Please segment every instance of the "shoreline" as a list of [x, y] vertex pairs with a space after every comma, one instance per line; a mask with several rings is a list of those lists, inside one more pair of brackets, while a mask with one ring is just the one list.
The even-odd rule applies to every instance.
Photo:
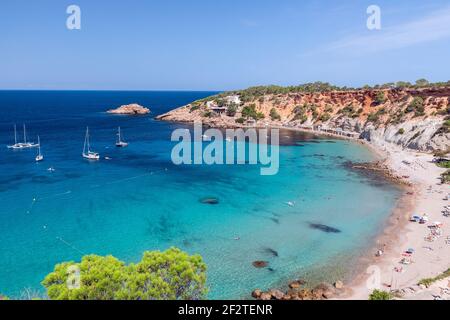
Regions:
[[[377, 268], [380, 272], [380, 283], [379, 290], [389, 291], [394, 290], [410, 289], [408, 294], [404, 295], [406, 299], [420, 299], [433, 298], [432, 294], [422, 287], [418, 287], [418, 282], [423, 279], [437, 276], [450, 268], [450, 245], [445, 244], [445, 238], [450, 235], [450, 224], [446, 223], [441, 211], [448, 202], [442, 199], [450, 190], [448, 186], [439, 183], [440, 173], [446, 171], [431, 162], [433, 155], [404, 148], [400, 146], [385, 142], [378, 144], [365, 140], [342, 136], [330, 133], [299, 128], [279, 127], [274, 128], [305, 132], [347, 140], [366, 145], [380, 160], [380, 164], [386, 166], [392, 175], [399, 180], [394, 182], [402, 189], [402, 193], [386, 221], [367, 253], [358, 259], [357, 274], [347, 283], [345, 292], [334, 299], [351, 300], [367, 300], [372, 290], [368, 288], [366, 284], [374, 271], [368, 269]], [[433, 243], [426, 242], [424, 238], [428, 233], [427, 226], [436, 221], [444, 222], [443, 235]], [[416, 250], [413, 257], [414, 263], [408, 266], [403, 266], [403, 272], [396, 274], [393, 268], [401, 266], [399, 263], [405, 250], [412, 247]], [[425, 213], [431, 218], [427, 225], [421, 225], [408, 221], [413, 214], [420, 215]], [[382, 257], [376, 257], [375, 254], [379, 248], [385, 248]], [[412, 168], [402, 161], [411, 159], [416, 166]], [[432, 258], [427, 251], [431, 251], [425, 247], [433, 248]]]
[[[411, 150], [383, 141], [372, 142], [367, 140], [339, 135], [327, 132], [295, 127], [275, 126], [265, 126], [269, 129], [280, 129], [314, 134], [318, 136], [323, 136], [346, 140], [365, 145], [379, 158], [379, 164], [387, 169], [384, 174], [389, 173], [392, 179], [391, 183], [395, 183], [402, 189], [402, 193], [392, 210], [384, 225], [369, 247], [369, 251], [358, 259], [357, 272], [346, 285], [344, 293], [334, 299], [357, 300], [367, 300], [372, 290], [367, 287], [366, 283], [371, 275], [367, 273], [368, 267], [374, 267], [379, 270], [380, 290], [387, 291], [413, 288], [405, 298], [414, 300], [417, 294], [422, 294], [421, 299], [432, 298], [431, 293], [423, 294], [426, 288], [419, 288], [418, 283], [422, 279], [437, 276], [450, 268], [450, 246], [445, 243], [445, 238], [450, 235], [450, 224], [444, 223], [442, 236], [433, 243], [425, 242], [424, 237], [430, 232], [427, 226], [436, 221], [446, 222], [441, 212], [443, 208], [449, 202], [442, 199], [450, 191], [447, 185], [440, 184], [439, 177], [445, 170], [431, 163], [433, 156], [427, 153]], [[409, 248], [414, 248], [413, 263], [407, 266], [399, 264], [403, 253]], [[413, 214], [423, 215], [425, 212], [430, 219], [427, 225], [421, 225], [408, 221]], [[385, 249], [381, 257], [376, 257], [375, 253], [381, 248]], [[403, 267], [402, 274], [394, 271], [394, 267]], [[250, 127], [242, 125], [244, 129]], [[408, 161], [411, 165], [407, 164], [403, 161]]]
[[[345, 285], [345, 291], [332, 299], [359, 300], [367, 300], [373, 289], [369, 289], [366, 284], [371, 275], [367, 273], [368, 267], [374, 267], [379, 270], [380, 290], [387, 291], [412, 288], [403, 298], [415, 300], [417, 295], [421, 295], [419, 299], [432, 299], [433, 295], [425, 288], [421, 288], [417, 285], [420, 280], [438, 275], [450, 268], [450, 245], [445, 244], [445, 238], [450, 235], [450, 225], [441, 212], [448, 201], [442, 200], [450, 190], [447, 185], [440, 184], [440, 174], [446, 170], [441, 168], [430, 162], [434, 157], [428, 153], [411, 150], [385, 141], [368, 141], [363, 139], [344, 136], [328, 132], [296, 127], [276, 126], [246, 126], [242, 125], [228, 126], [218, 126], [218, 128], [255, 128], [280, 129], [307, 133], [350, 141], [364, 145], [380, 159], [376, 165], [382, 167], [380, 173], [402, 188], [402, 193], [379, 232], [368, 246], [369, 251], [358, 259], [356, 275], [351, 277]], [[423, 239], [429, 234], [428, 226], [435, 221], [444, 222], [442, 236], [433, 243], [427, 242]], [[409, 248], [414, 248], [413, 263], [409, 265], [399, 265], [403, 253]], [[430, 219], [427, 225], [421, 225], [409, 221], [410, 217], [415, 214], [422, 215], [426, 213]], [[377, 258], [375, 254], [379, 248], [383, 248], [383, 255]], [[394, 271], [395, 266], [403, 269], [402, 274]], [[216, 127], [215, 124], [203, 123], [209, 127]], [[186, 124], [193, 123], [181, 121]]]
[[[380, 290], [393, 291], [411, 288], [404, 298], [413, 299], [427, 289], [417, 285], [421, 279], [437, 276], [447, 270], [450, 266], [450, 247], [445, 242], [445, 238], [450, 235], [450, 227], [440, 211], [449, 203], [443, 199], [449, 190], [448, 185], [442, 185], [439, 181], [439, 176], [444, 170], [431, 163], [432, 155], [403, 149], [401, 147], [385, 143], [379, 146], [366, 142], [369, 147], [384, 157], [383, 163], [396, 175], [404, 177], [405, 181], [409, 183], [393, 210], [384, 229], [376, 239], [375, 245], [387, 244], [386, 249], [381, 257], [375, 257], [376, 247], [366, 258], [362, 257], [366, 266], [375, 266], [380, 272]], [[366, 283], [371, 275], [366, 270], [365, 270], [348, 284], [349, 293], [343, 299], [361, 300], [366, 299], [372, 290], [367, 287]], [[423, 239], [430, 233], [428, 226], [436, 221], [444, 222], [442, 236], [433, 242], [428, 242]], [[398, 262], [403, 258], [402, 254], [409, 248], [413, 248], [415, 252], [412, 257], [412, 264], [404, 266]], [[427, 214], [429, 218], [429, 224], [423, 225], [408, 221], [413, 214], [423, 215]], [[393, 268], [403, 268], [402, 272], [396, 272]], [[412, 164], [409, 166], [404, 160]], [[430, 293], [427, 298], [432, 298]]]

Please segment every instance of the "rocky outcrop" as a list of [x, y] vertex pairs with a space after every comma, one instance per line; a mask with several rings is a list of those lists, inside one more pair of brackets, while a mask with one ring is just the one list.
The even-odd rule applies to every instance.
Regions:
[[128, 105], [123, 105], [118, 108], [109, 110], [106, 112], [112, 114], [131, 115], [140, 115], [149, 114], [151, 110], [147, 108], [137, 104], [130, 104]]
[[429, 152], [439, 150], [446, 150], [450, 148], [450, 129], [449, 125], [450, 109], [450, 87], [438, 87], [416, 89], [412, 88], [392, 89], [369, 89], [307, 93], [268, 94], [240, 100], [245, 101], [239, 105], [234, 104], [233, 112], [218, 112], [210, 107], [213, 101], [215, 106], [227, 99], [215, 96], [192, 103], [157, 117], [157, 120], [191, 122], [200, 121], [211, 127], [240, 127], [249, 125], [249, 108], [254, 110], [256, 121], [252, 121], [251, 126], [271, 126], [334, 131], [338, 130], [350, 133], [352, 137], [364, 139], [376, 145], [381, 145], [389, 143], [416, 150]]
[[284, 292], [278, 289], [271, 289], [265, 292], [257, 289], [252, 292], [252, 297], [258, 300], [321, 300], [334, 298], [339, 296], [345, 293], [345, 289], [344, 285], [342, 281], [338, 281], [333, 285], [326, 283], [321, 283], [311, 289], [307, 288], [304, 288], [305, 282], [301, 280], [296, 280], [289, 283], [289, 289]]

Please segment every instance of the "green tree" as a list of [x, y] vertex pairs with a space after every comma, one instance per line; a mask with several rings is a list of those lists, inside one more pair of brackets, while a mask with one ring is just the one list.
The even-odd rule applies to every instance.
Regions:
[[[80, 263], [67, 262], [56, 265], [54, 271], [45, 277], [42, 283], [47, 290], [48, 297], [53, 300], [174, 300], [181, 299], [185, 300], [202, 299], [207, 295], [206, 282], [206, 266], [199, 255], [190, 255], [176, 248], [171, 248], [164, 252], [157, 251], [145, 252], [141, 261], [135, 264], [128, 265], [112, 256], [105, 257], [94, 255], [84, 256]], [[79, 279], [76, 276], [75, 270], [79, 270]]]
[[419, 79], [415, 81], [416, 85], [421, 87], [428, 86], [430, 84], [428, 80], [421, 78], [423, 79]]

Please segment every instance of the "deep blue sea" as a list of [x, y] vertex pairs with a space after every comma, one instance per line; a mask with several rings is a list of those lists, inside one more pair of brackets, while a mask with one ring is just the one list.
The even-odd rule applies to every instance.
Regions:
[[[170, 159], [172, 130], [186, 125], [155, 121], [152, 117], [210, 94], [214, 92], [0, 91], [0, 293], [19, 298], [26, 288], [43, 293], [40, 283], [58, 262], [80, 259], [85, 254], [113, 255], [127, 262], [138, 261], [145, 250], [164, 250], [174, 245], [188, 252], [201, 254], [208, 266], [209, 298], [246, 298], [254, 288], [269, 289], [293, 278], [305, 278], [312, 283], [324, 280], [331, 281], [352, 276], [357, 258], [369, 248], [374, 238], [383, 226], [401, 191], [381, 180], [352, 171], [344, 164], [348, 161], [369, 161], [375, 158], [364, 146], [351, 142], [286, 131], [281, 131], [280, 170], [276, 176], [261, 176], [259, 167], [254, 165], [174, 166]], [[14, 141], [13, 124], [21, 128], [22, 123], [27, 124], [28, 138], [35, 141], [40, 134], [44, 162], [35, 163], [36, 149], [17, 151], [5, 148]], [[151, 116], [133, 117], [108, 115], [104, 111], [127, 103], [138, 103], [152, 109]], [[102, 160], [94, 163], [84, 160], [81, 156], [86, 126], [90, 127], [92, 148], [101, 153]], [[130, 144], [127, 149], [114, 148], [115, 135], [118, 125], [122, 128], [124, 137]], [[269, 268], [257, 269], [251, 263], [256, 260], [269, 261]], [[215, 205], [200, 203], [204, 197], [216, 197], [220, 202]], [[313, 228], [312, 224], [326, 225], [340, 231], [334, 232]], [[295, 202], [294, 206], [286, 205], [288, 201]]]

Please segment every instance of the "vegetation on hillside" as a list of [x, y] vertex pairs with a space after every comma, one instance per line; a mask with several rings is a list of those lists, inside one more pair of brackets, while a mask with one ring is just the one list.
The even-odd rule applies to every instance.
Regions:
[[80, 263], [66, 262], [56, 265], [54, 271], [45, 277], [42, 283], [47, 290], [48, 297], [53, 300], [179, 300], [193, 300], [204, 299], [207, 293], [206, 284], [206, 266], [199, 254], [191, 256], [175, 247], [164, 252], [156, 251], [148, 251], [144, 253], [142, 260], [135, 264], [128, 265], [112, 256], [105, 257], [94, 255], [84, 256]]
[[259, 120], [264, 119], [265, 115], [260, 112], [259, 113], [256, 109], [256, 105], [254, 104], [250, 104], [252, 105], [244, 106], [241, 112], [242, 116], [243, 117], [248, 118], [252, 118], [255, 120]]
[[[296, 86], [287, 86], [285, 87], [276, 85], [258, 86], [251, 87], [243, 90], [230, 91], [221, 93], [216, 96], [223, 97], [231, 95], [239, 94], [243, 102], [255, 101], [262, 96], [269, 95], [282, 95], [292, 93], [315, 93], [335, 91], [364, 90], [395, 89], [402, 89], [406, 88], [413, 89], [418, 89], [428, 87], [441, 87], [450, 86], [450, 81], [431, 83], [425, 79], [419, 79], [413, 84], [409, 82], [401, 81], [394, 83], [379, 84], [372, 86], [366, 85], [359, 88], [343, 86], [341, 87], [325, 82], [317, 82], [301, 84]], [[376, 99], [378, 103], [384, 103], [386, 97], [380, 94]]]
[[270, 111], [270, 116], [273, 121], [277, 120], [281, 120], [281, 116], [280, 116], [275, 108], [272, 108]]

